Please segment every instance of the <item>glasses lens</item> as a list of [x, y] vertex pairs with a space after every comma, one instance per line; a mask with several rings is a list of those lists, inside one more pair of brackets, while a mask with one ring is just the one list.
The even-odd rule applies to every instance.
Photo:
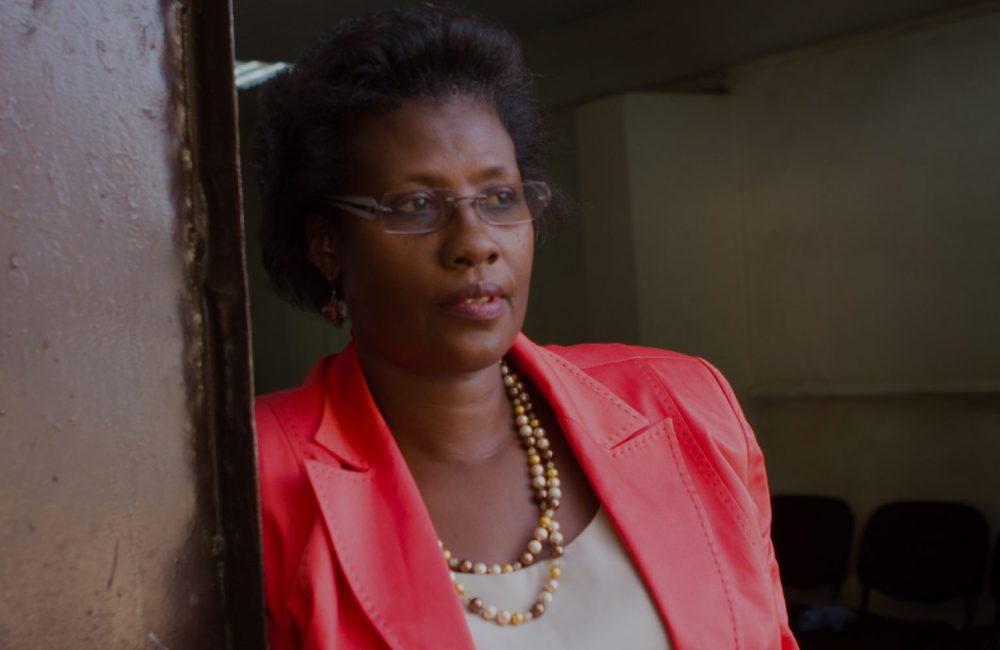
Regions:
[[528, 181], [523, 184], [523, 190], [527, 207], [531, 214], [533, 219], [539, 219], [551, 202], [552, 197], [551, 190], [546, 183], [538, 181]]
[[413, 191], [387, 194], [383, 197], [382, 205], [388, 210], [382, 213], [382, 223], [384, 231], [392, 233], [416, 233], [429, 232], [439, 228], [444, 210], [441, 199], [432, 191]]
[[522, 223], [539, 218], [548, 203], [547, 194], [547, 186], [543, 183], [528, 182], [523, 184], [497, 185], [486, 188], [480, 194], [477, 200], [477, 205], [482, 216], [489, 223], [497, 225]]

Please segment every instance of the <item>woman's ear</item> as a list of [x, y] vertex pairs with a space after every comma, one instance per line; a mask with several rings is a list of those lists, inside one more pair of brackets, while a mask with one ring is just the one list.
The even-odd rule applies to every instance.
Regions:
[[307, 224], [308, 246], [308, 256], [311, 263], [332, 283], [339, 277], [341, 269], [337, 234], [329, 227], [324, 228], [316, 227], [312, 224]]

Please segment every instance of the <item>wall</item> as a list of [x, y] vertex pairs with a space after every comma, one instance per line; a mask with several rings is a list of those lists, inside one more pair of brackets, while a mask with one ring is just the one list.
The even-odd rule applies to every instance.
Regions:
[[[636, 292], [635, 305], [620, 316], [636, 325], [639, 342], [706, 355], [724, 370], [739, 390], [768, 457], [773, 490], [845, 495], [862, 523], [879, 503], [896, 498], [957, 499], [974, 503], [988, 515], [994, 536], [1000, 528], [1000, 495], [994, 473], [1000, 454], [1000, 219], [1000, 85], [1000, 14], [992, 13], [912, 31], [881, 33], [737, 68], [728, 75], [729, 94], [632, 94], [601, 100], [578, 110], [582, 191], [618, 172], [627, 175], [628, 184], [584, 205], [585, 239], [604, 242], [609, 221], [630, 232], [632, 254], [610, 258], [616, 273], [635, 274], [622, 293]], [[607, 267], [609, 259], [588, 248], [588, 267]]]
[[[238, 611], [242, 631], [227, 639], [222, 586], [225, 549], [257, 547], [254, 499], [249, 500], [249, 520], [234, 523], [246, 539], [223, 539], [213, 453], [219, 450], [209, 419], [239, 401], [244, 418], [233, 426], [252, 458], [247, 383], [213, 386], [210, 351], [222, 349], [245, 361], [243, 296], [238, 213], [227, 215], [238, 233], [224, 242], [215, 237], [210, 250], [236, 252], [209, 265], [231, 269], [237, 284], [214, 283], [215, 297], [205, 290], [207, 238], [204, 207], [213, 195], [235, 191], [234, 177], [217, 172], [209, 189], [197, 183], [198, 159], [192, 80], [196, 73], [191, 38], [211, 11], [203, 7], [196, 18], [179, 1], [120, 3], [103, 0], [56, 3], [40, 0], [0, 4], [0, 299], [0, 648], [227, 648], [232, 639], [260, 639], [260, 611]], [[209, 41], [223, 47], [216, 60], [226, 67], [228, 6], [216, 4], [224, 28]], [[252, 561], [240, 579], [252, 601], [260, 566]], [[226, 341], [208, 335], [212, 327], [231, 327]], [[238, 479], [253, 494], [253, 467]], [[205, 314], [205, 305], [236, 312]], [[240, 459], [226, 457], [229, 467], [243, 467]]]

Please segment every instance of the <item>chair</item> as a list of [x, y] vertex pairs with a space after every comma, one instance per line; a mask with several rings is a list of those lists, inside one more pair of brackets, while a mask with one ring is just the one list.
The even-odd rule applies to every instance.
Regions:
[[992, 569], [989, 579], [989, 589], [996, 608], [992, 626], [975, 626], [950, 635], [937, 638], [932, 642], [922, 645], [918, 650], [1000, 650], [1000, 536], [998, 536], [993, 550]]
[[959, 599], [965, 602], [965, 627], [971, 626], [985, 570], [989, 544], [987, 523], [981, 513], [970, 505], [949, 502], [902, 501], [883, 505], [873, 514], [864, 531], [859, 552], [858, 576], [863, 588], [860, 619], [852, 635], [860, 642], [851, 647], [912, 648], [954, 635], [954, 628], [944, 622], [928, 621], [902, 621], [869, 613], [871, 592], [877, 591], [903, 601], [927, 604], [940, 604]]
[[[799, 588], [804, 589], [829, 588], [831, 599], [837, 599], [848, 572], [850, 552], [854, 530], [854, 516], [846, 502], [836, 497], [805, 495], [780, 495], [772, 497], [772, 520], [771, 535], [782, 583], [785, 588]], [[807, 604], [787, 601], [789, 622], [803, 650], [821, 650], [828, 647], [839, 638], [835, 624], [829, 629], [815, 629], [815, 620], [811, 626], [808, 618], [818, 611]], [[820, 627], [828, 628], [825, 622]]]
[[850, 552], [854, 529], [854, 516], [847, 503], [837, 497], [801, 495], [780, 495], [772, 498], [772, 538], [782, 583], [786, 587], [811, 589], [830, 586], [832, 598], [838, 598], [842, 584], [847, 576]]

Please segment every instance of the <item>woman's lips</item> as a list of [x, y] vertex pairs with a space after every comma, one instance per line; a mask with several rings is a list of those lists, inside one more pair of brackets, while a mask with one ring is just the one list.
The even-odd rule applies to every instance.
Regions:
[[447, 297], [440, 303], [443, 308], [450, 313], [457, 316], [477, 320], [490, 320], [500, 316], [504, 307], [505, 294], [500, 286], [490, 283], [471, 284]]

